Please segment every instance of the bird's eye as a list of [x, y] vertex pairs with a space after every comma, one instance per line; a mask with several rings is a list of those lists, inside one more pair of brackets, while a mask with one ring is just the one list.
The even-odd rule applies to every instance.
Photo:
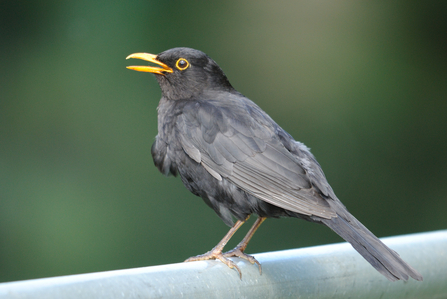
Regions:
[[181, 58], [177, 60], [176, 65], [177, 69], [181, 70], [182, 71], [188, 68], [189, 67], [189, 63], [186, 59], [182, 58]]

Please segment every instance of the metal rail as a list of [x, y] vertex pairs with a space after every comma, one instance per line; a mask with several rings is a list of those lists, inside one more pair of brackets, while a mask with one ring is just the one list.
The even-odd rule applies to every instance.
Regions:
[[122, 298], [383, 298], [447, 298], [447, 230], [386, 238], [382, 239], [388, 246], [399, 252], [401, 257], [424, 275], [424, 282], [418, 282], [414, 280], [391, 282], [373, 269], [349, 244], [345, 243], [266, 253], [256, 254], [256, 258], [261, 262], [263, 269], [262, 276], [258, 271], [258, 267], [240, 259], [235, 259], [243, 274], [241, 281], [237, 272], [217, 261], [207, 261], [165, 265], [141, 268], [57, 277], [5, 283], [0, 283], [0, 299], [33, 298], [61, 299], [66, 298], [103, 298], [107, 299]]

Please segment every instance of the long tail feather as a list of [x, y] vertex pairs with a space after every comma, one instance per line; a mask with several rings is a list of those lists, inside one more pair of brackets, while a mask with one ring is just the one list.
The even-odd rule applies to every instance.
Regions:
[[378, 271], [391, 281], [400, 280], [408, 280], [409, 276], [419, 281], [422, 281], [422, 275], [400, 258], [398, 254], [383, 243], [362, 224], [356, 218], [350, 214], [342, 204], [335, 201], [333, 209], [337, 211], [338, 217], [330, 219], [324, 219], [321, 221], [348, 242]]

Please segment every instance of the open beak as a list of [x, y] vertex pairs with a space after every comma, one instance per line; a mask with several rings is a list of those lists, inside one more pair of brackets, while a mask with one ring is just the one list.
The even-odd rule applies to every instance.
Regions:
[[146, 53], [135, 53], [126, 57], [126, 59], [133, 58], [140, 59], [154, 63], [160, 66], [161, 67], [147, 66], [127, 66], [128, 69], [131, 69], [137, 71], [155, 73], [153, 74], [165, 75], [165, 73], [171, 73], [173, 72], [172, 68], [169, 67], [165, 64], [161, 62], [156, 59], [157, 55]]

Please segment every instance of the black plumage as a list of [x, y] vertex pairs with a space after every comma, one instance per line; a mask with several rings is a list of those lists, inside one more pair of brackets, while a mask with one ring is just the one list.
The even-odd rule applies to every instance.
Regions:
[[[334, 193], [319, 164], [306, 146], [295, 140], [253, 102], [234, 89], [219, 66], [203, 52], [187, 48], [174, 48], [156, 55], [141, 53], [132, 54], [127, 58], [138, 58], [153, 62], [162, 67], [144, 66], [133, 66], [128, 68], [154, 73], [163, 92], [158, 108], [158, 134], [152, 148], [154, 163], [163, 174], [179, 174], [186, 188], [203, 199], [232, 230], [213, 250], [204, 255], [189, 259], [194, 260], [218, 258], [231, 267], [237, 267], [227, 256], [238, 256], [257, 264], [254, 258], [243, 253], [248, 242], [255, 231], [266, 217], [295, 217], [326, 225], [347, 241], [376, 269], [390, 280], [408, 280], [409, 276], [421, 281], [423, 276], [402, 260], [397, 253], [387, 247], [356, 219], [347, 210]], [[253, 213], [260, 217], [251, 230], [235, 250], [222, 254], [223, 247], [235, 231]], [[233, 217], [238, 220], [233, 227]]]

